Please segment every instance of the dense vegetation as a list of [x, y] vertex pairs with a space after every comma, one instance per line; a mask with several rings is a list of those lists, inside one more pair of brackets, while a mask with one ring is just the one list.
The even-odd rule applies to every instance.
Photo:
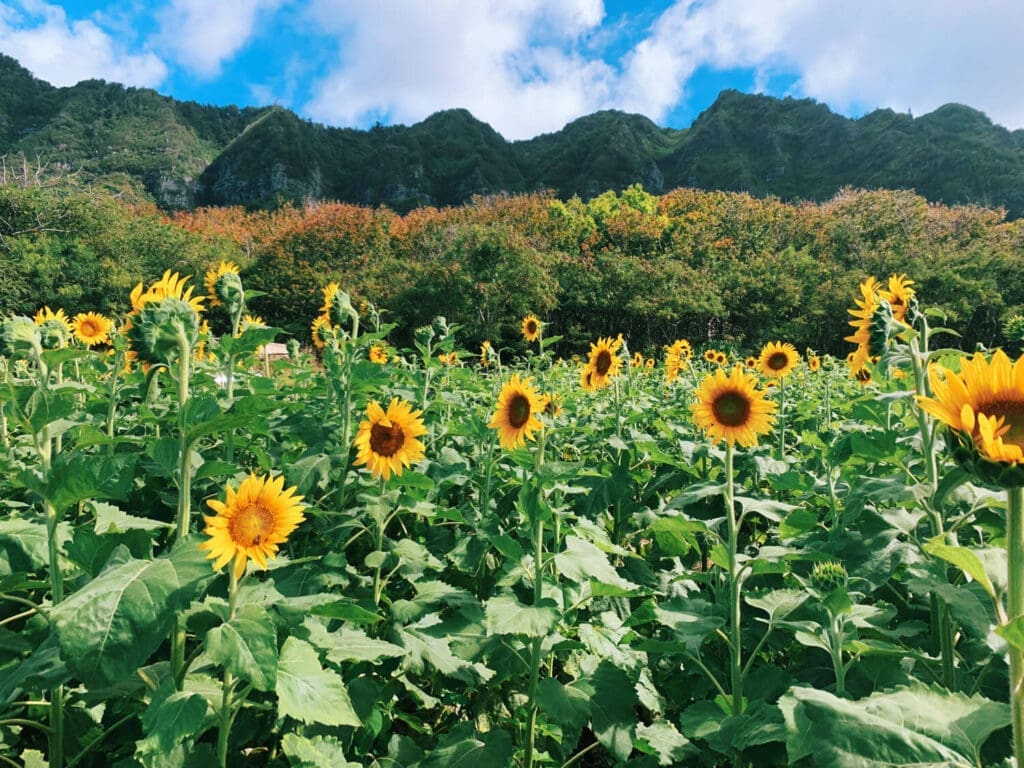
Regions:
[[[240, 265], [248, 285], [268, 294], [252, 303], [265, 319], [307, 343], [322, 284], [337, 279], [357, 298], [386, 307], [398, 341], [409, 342], [412, 330], [440, 315], [459, 320], [467, 346], [486, 340], [522, 351], [517, 325], [525, 313], [534, 312], [561, 329], [568, 340], [624, 333], [632, 348], [650, 353], [678, 337], [750, 346], [779, 337], [822, 351], [845, 354], [846, 314], [852, 288], [867, 274], [909, 273], [960, 334], [964, 348], [1001, 343], [1002, 322], [1024, 308], [1024, 285], [1005, 276], [1020, 274], [1024, 257], [1024, 224], [983, 208], [934, 206], [912, 193], [845, 190], [827, 203], [793, 205], [741, 194], [680, 189], [656, 198], [637, 187], [565, 203], [546, 195], [482, 198], [459, 208], [420, 208], [400, 217], [392, 211], [335, 203], [251, 213], [239, 208], [206, 208], [168, 218], [149, 203], [129, 202], [97, 187], [13, 185], [0, 186], [0, 314], [32, 313], [42, 304], [76, 313], [85, 307], [114, 313], [124, 311], [127, 291], [141, 279], [155, 279], [166, 267], [197, 276], [226, 258]], [[579, 344], [566, 341], [556, 350], [566, 356], [580, 351]]]
[[[680, 338], [671, 353], [634, 362], [619, 337], [572, 336], [566, 344], [591, 348], [586, 367], [555, 358], [548, 346], [564, 329], [525, 318], [522, 334], [535, 337], [523, 356], [466, 350], [457, 323], [478, 323], [477, 309], [420, 327], [411, 346], [400, 348], [377, 307], [356, 302], [335, 284], [315, 292], [326, 321], [316, 359], [292, 345], [287, 361], [262, 359], [257, 350], [280, 332], [245, 317], [248, 282], [225, 266], [206, 297], [171, 273], [139, 290], [113, 327], [96, 317], [7, 317], [0, 328], [0, 763], [31, 768], [403, 768], [662, 768], [834, 767], [1009, 768], [1024, 751], [1024, 487], [1022, 420], [1024, 361], [978, 356], [960, 389], [937, 387], [927, 408], [911, 395], [927, 391], [930, 364], [969, 365], [933, 345], [926, 296], [901, 279], [832, 285], [840, 323], [858, 291], [857, 334], [863, 353], [883, 355], [854, 379], [838, 359], [804, 356], [787, 344], [694, 350]], [[449, 291], [473, 287], [461, 268], [477, 258], [532, 246], [530, 237], [487, 221], [492, 204], [472, 211], [473, 222], [435, 233], [431, 276], [450, 275]], [[357, 219], [369, 242], [387, 242], [381, 221], [413, 233], [415, 222], [348, 207], [315, 224]], [[1011, 431], [970, 440], [973, 406]], [[537, 201], [524, 197], [500, 212], [526, 220]], [[645, 239], [643, 229], [616, 230], [609, 210], [597, 228]], [[167, 237], [177, 229], [150, 216], [141, 228]], [[293, 212], [291, 238], [317, 229]], [[202, 323], [228, 320], [226, 333], [207, 333]], [[456, 264], [446, 257], [458, 244], [470, 255]], [[524, 281], [536, 265], [527, 260], [514, 274]]]
[[1012, 219], [1024, 214], [1024, 131], [1009, 132], [970, 107], [950, 104], [919, 118], [882, 109], [852, 121], [811, 100], [778, 99], [726, 91], [687, 130], [662, 129], [643, 116], [607, 111], [580, 118], [561, 130], [526, 141], [509, 142], [464, 110], [446, 110], [412, 126], [376, 127], [368, 131], [330, 128], [304, 121], [282, 108], [241, 109], [179, 102], [150, 91], [92, 80], [61, 89], [35, 79], [12, 59], [0, 55], [0, 153], [48, 163], [143, 189], [166, 209], [190, 209], [197, 203], [272, 208], [284, 201], [331, 200], [387, 206], [402, 213], [420, 205], [454, 205], [469, 202], [473, 196], [553, 190], [564, 199], [577, 195], [584, 199], [639, 183], [658, 194], [680, 186], [740, 191], [792, 200], [827, 200], [844, 187], [913, 189], [930, 201], [1004, 207]]

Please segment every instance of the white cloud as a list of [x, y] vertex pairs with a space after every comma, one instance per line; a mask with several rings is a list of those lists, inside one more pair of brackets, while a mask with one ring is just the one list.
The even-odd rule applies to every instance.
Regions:
[[315, 85], [307, 110], [314, 119], [341, 125], [364, 125], [378, 117], [405, 123], [417, 121], [442, 108], [465, 107], [511, 140], [557, 129], [574, 118], [605, 107], [640, 112], [661, 123], [686, 97], [687, 80], [701, 67], [716, 69], [751, 68], [755, 88], [765, 88], [776, 73], [796, 77], [793, 95], [814, 97], [847, 114], [881, 106], [922, 114], [952, 100], [974, 106], [1009, 128], [1024, 127], [1024, 100], [1017, 96], [1024, 74], [1024, 58], [1017, 55], [1019, 33], [1024, 22], [1020, 0], [898, 0], [771, 0], [679, 0], [657, 17], [641, 40], [610, 65], [596, 56], [609, 43], [602, 0], [435, 0], [431, 4], [412, 0], [310, 0], [314, 22], [321, 31], [339, 37], [339, 55], [327, 75]]
[[700, 3], [683, 0], [665, 12], [652, 29], [652, 33], [626, 59], [625, 76], [634, 85], [632, 107], [656, 118], [667, 114], [686, 79], [702, 64], [715, 68], [754, 67], [755, 82], [764, 84], [770, 72], [786, 72], [798, 77], [793, 93], [818, 99], [841, 111], [857, 111], [881, 106], [923, 114], [949, 102], [962, 102], [986, 112], [994, 121], [1015, 129], [1024, 126], [1024, 101], [1019, 96], [1019, 84], [1024, 78], [1024, 60], [1017, 53], [1024, 16], [1019, 0], [986, 0], [968, 4], [957, 0], [862, 0], [856, 3], [838, 0], [712, 0]]
[[574, 0], [551, 4], [542, 0], [437, 0], [429, 4], [413, 0], [382, 0], [376, 3], [341, 0], [313, 0], [313, 21], [324, 31], [340, 35], [341, 42], [337, 67], [316, 85], [308, 111], [315, 119], [342, 125], [363, 124], [385, 114], [394, 122], [415, 122], [440, 109], [462, 106], [509, 138], [523, 138], [559, 128], [570, 119], [610, 104], [616, 72], [602, 61], [586, 58], [580, 51], [583, 39], [598, 29], [604, 13], [601, 0]]
[[181, 66], [203, 78], [212, 79], [220, 75], [223, 62], [238, 53], [256, 33], [258, 17], [262, 14], [270, 14], [281, 6], [285, 0], [173, 0], [158, 14], [161, 30], [158, 36], [159, 43]]
[[70, 86], [82, 80], [95, 78], [141, 87], [156, 87], [167, 77], [167, 68], [163, 61], [149, 50], [130, 54], [103, 29], [91, 20], [70, 20], [62, 8], [37, 0], [24, 0], [17, 8], [7, 4], [0, 9], [0, 51], [16, 59], [37, 77], [58, 86]]

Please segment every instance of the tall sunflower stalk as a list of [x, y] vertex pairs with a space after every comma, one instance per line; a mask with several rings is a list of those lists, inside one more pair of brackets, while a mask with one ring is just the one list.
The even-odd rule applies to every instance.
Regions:
[[696, 401], [691, 407], [696, 425], [706, 433], [713, 443], [726, 442], [724, 466], [725, 483], [724, 492], [726, 531], [727, 579], [729, 592], [729, 628], [728, 635], [731, 714], [738, 716], [744, 712], [743, 687], [745, 672], [742, 653], [741, 588], [746, 575], [739, 563], [739, 533], [745, 516], [737, 513], [735, 504], [734, 447], [737, 442], [744, 447], [756, 447], [760, 435], [767, 434], [771, 429], [778, 404], [766, 399], [763, 391], [757, 389], [756, 381], [744, 372], [742, 365], [736, 365], [728, 375], [721, 367], [703, 380], [696, 391]]
[[[867, 366], [878, 355], [907, 354], [914, 374], [916, 415], [921, 438], [921, 452], [925, 467], [925, 480], [930, 492], [924, 507], [932, 529], [932, 537], [948, 537], [955, 546], [955, 532], [945, 530], [943, 514], [936, 501], [939, 481], [935, 423], [924, 402], [931, 396], [927, 371], [930, 357], [929, 346], [932, 333], [924, 313], [919, 310], [912, 281], [904, 275], [892, 274], [884, 285], [871, 276], [859, 285], [859, 298], [855, 299], [856, 309], [849, 310], [854, 333], [845, 338], [857, 345], [850, 366], [851, 376], [860, 377], [871, 370]], [[930, 597], [930, 620], [933, 636], [938, 637], [943, 683], [949, 689], [955, 689], [955, 623], [948, 605], [941, 597], [934, 593]]]
[[929, 371], [929, 382], [933, 395], [916, 397], [920, 407], [947, 427], [952, 434], [950, 441], [956, 461], [983, 484], [1004, 488], [1007, 494], [1005, 545], [1007, 553], [1007, 591], [1005, 605], [989, 584], [986, 589], [994, 601], [998, 625], [995, 631], [1007, 640], [1010, 671], [1009, 692], [1015, 756], [1018, 765], [1024, 764], [1024, 642], [1020, 640], [1024, 617], [1024, 356], [1012, 363], [1003, 350], [997, 350], [989, 361], [980, 353], [961, 361], [959, 373], [934, 365]]
[[[276, 555], [279, 547], [305, 518], [303, 496], [295, 496], [296, 488], [284, 489], [284, 476], [275, 477], [249, 475], [236, 489], [229, 485], [226, 489], [226, 500], [213, 499], [206, 503], [216, 514], [205, 518], [205, 532], [210, 538], [198, 545], [213, 562], [215, 571], [228, 565], [228, 625], [235, 618], [239, 585], [244, 578], [249, 559], [265, 570], [268, 559]], [[217, 759], [219, 768], [225, 768], [231, 727], [244, 702], [246, 689], [236, 696], [237, 681], [229, 668], [225, 669], [222, 684], [222, 693], [218, 724]]]
[[[425, 455], [425, 445], [418, 439], [428, 432], [421, 418], [422, 412], [414, 409], [411, 404], [396, 397], [392, 399], [386, 410], [377, 401], [370, 401], [367, 407], [366, 418], [360, 423], [353, 445], [357, 452], [354, 465], [365, 465], [380, 484], [379, 499], [384, 500], [387, 483], [392, 476], [400, 476], [404, 469], [421, 460]], [[371, 515], [374, 519], [376, 530], [375, 552], [382, 554], [386, 529], [391, 520], [397, 515], [397, 511], [386, 514], [374, 510]], [[382, 574], [383, 562], [381, 558], [374, 567], [373, 600], [375, 606], [380, 604], [385, 584]]]
[[[513, 374], [500, 391], [495, 411], [488, 426], [496, 430], [501, 447], [509, 451], [522, 446], [528, 441], [537, 441], [534, 463], [537, 477], [543, 464], [546, 436], [543, 423], [538, 417], [548, 405], [547, 398], [535, 389], [530, 378]], [[523, 746], [524, 754], [523, 768], [533, 768], [535, 761], [536, 724], [538, 711], [537, 694], [541, 667], [543, 662], [542, 646], [543, 638], [534, 638], [530, 644], [529, 677], [527, 693], [527, 727]], [[539, 606], [543, 597], [544, 543], [544, 517], [540, 512], [538, 500], [523, 486], [524, 506], [532, 529], [531, 536], [534, 552], [534, 605]], [[539, 495], [541, 491], [538, 484], [532, 491]]]
[[[336, 387], [341, 386], [341, 409], [342, 425], [340, 446], [344, 452], [343, 463], [347, 468], [350, 453], [352, 414], [352, 372], [359, 334], [360, 318], [358, 312], [352, 304], [348, 293], [340, 289], [338, 283], [332, 282], [322, 289], [324, 303], [321, 308], [321, 314], [313, 323], [314, 340], [319, 337], [324, 340], [324, 361], [327, 372], [327, 399], [324, 415], [324, 423], [329, 416]], [[338, 497], [338, 509], [343, 508], [346, 499], [344, 485]], [[345, 325], [350, 325], [351, 332], [344, 330]]]
[[[0, 407], [0, 443], [5, 451], [9, 451], [11, 447], [11, 441], [10, 437], [6, 410]], [[8, 388], [12, 387], [10, 367], [10, 362], [6, 356], [0, 356], [0, 372], [2, 372], [3, 379]]]
[[[179, 541], [188, 535], [191, 525], [191, 487], [192, 475], [191, 456], [192, 442], [189, 435], [188, 406], [190, 396], [191, 362], [199, 336], [199, 313], [203, 308], [204, 296], [193, 297], [193, 287], [185, 287], [190, 278], [166, 271], [161, 278], [144, 291], [142, 282], [131, 292], [132, 310], [128, 317], [127, 330], [128, 338], [139, 359], [154, 366], [153, 370], [165, 365], [177, 381], [177, 429], [179, 441], [179, 455], [175, 479], [178, 489], [178, 499], [175, 532]], [[186, 631], [182, 617], [178, 616], [171, 631], [171, 674], [175, 685], [180, 691], [184, 678]]]
[[[34, 364], [36, 371], [36, 387], [41, 398], [45, 398], [50, 386], [50, 372], [43, 355], [43, 328], [24, 317], [12, 317], [4, 321], [0, 335], [0, 350], [8, 355], [26, 355]], [[64, 586], [59, 553], [58, 528], [61, 521], [59, 511], [45, 493], [42, 500], [46, 525], [51, 607], [63, 602]], [[13, 383], [8, 375], [7, 379], [16, 413], [26, 433], [31, 435], [44, 485], [48, 487], [54, 454], [60, 452], [56, 440], [50, 435], [48, 423], [37, 430], [28, 415], [21, 412], [13, 390]], [[49, 717], [49, 765], [61, 768], [64, 763], [63, 749], [64, 739], [64, 690], [61, 684], [50, 689]], [[38, 606], [31, 605], [38, 612]]]
[[538, 357], [543, 355], [545, 342], [543, 335], [544, 324], [534, 313], [530, 313], [521, 321], [521, 332], [525, 340], [529, 343], [537, 342], [538, 346]]
[[756, 366], [759, 372], [770, 380], [777, 382], [779, 386], [778, 415], [777, 423], [778, 447], [778, 460], [785, 460], [786, 414], [786, 379], [797, 367], [800, 357], [795, 347], [791, 343], [770, 342], [762, 348], [756, 362]]

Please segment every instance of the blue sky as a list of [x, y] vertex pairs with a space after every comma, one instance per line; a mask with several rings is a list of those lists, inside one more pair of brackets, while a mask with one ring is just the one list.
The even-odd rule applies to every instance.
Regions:
[[0, 0], [0, 52], [13, 56], [39, 78], [63, 87], [91, 77], [153, 89], [173, 97], [220, 105], [282, 105], [315, 122], [348, 127], [417, 122], [441, 108], [464, 107], [512, 140], [560, 129], [567, 122], [602, 108], [643, 113], [661, 125], [684, 128], [725, 89], [816, 99], [851, 117], [881, 106], [920, 115], [951, 101], [969, 104], [1010, 129], [1024, 128], [1024, 58], [1018, 54], [1024, 23], [1024, 0], [558, 0]]

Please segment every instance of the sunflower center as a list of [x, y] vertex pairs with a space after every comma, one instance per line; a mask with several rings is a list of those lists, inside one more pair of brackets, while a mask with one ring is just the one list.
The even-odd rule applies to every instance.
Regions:
[[774, 371], [782, 370], [788, 365], [789, 357], [783, 352], [775, 352], [768, 357], [767, 364], [768, 368]]
[[405, 440], [405, 434], [401, 427], [397, 424], [386, 426], [380, 423], [376, 423], [371, 426], [370, 443], [371, 450], [379, 456], [390, 457], [396, 454], [403, 447]]
[[594, 365], [595, 372], [600, 376], [605, 376], [608, 372], [612, 365], [612, 357], [609, 351], [605, 350], [601, 350], [597, 354]]
[[99, 329], [96, 323], [90, 319], [82, 322], [81, 328], [83, 335], [90, 336], [98, 335]]
[[533, 321], [528, 321], [526, 325], [526, 330], [527, 334], [532, 335], [537, 332], [537, 324]]
[[260, 504], [251, 504], [233, 515], [229, 523], [229, 532], [232, 540], [238, 545], [244, 547], [252, 547], [258, 545], [267, 539], [274, 529], [274, 517], [270, 511]]
[[516, 394], [510, 399], [507, 409], [509, 423], [513, 428], [518, 429], [522, 427], [529, 419], [531, 411], [529, 398], [521, 394]]
[[1011, 400], [999, 400], [979, 405], [978, 412], [990, 416], [1003, 417], [1009, 429], [1002, 437], [1004, 443], [1011, 443], [1024, 448], [1024, 402]]
[[747, 423], [751, 413], [751, 402], [744, 394], [734, 391], [728, 391], [715, 398], [712, 404], [712, 408], [716, 421], [727, 427], [738, 427]]

